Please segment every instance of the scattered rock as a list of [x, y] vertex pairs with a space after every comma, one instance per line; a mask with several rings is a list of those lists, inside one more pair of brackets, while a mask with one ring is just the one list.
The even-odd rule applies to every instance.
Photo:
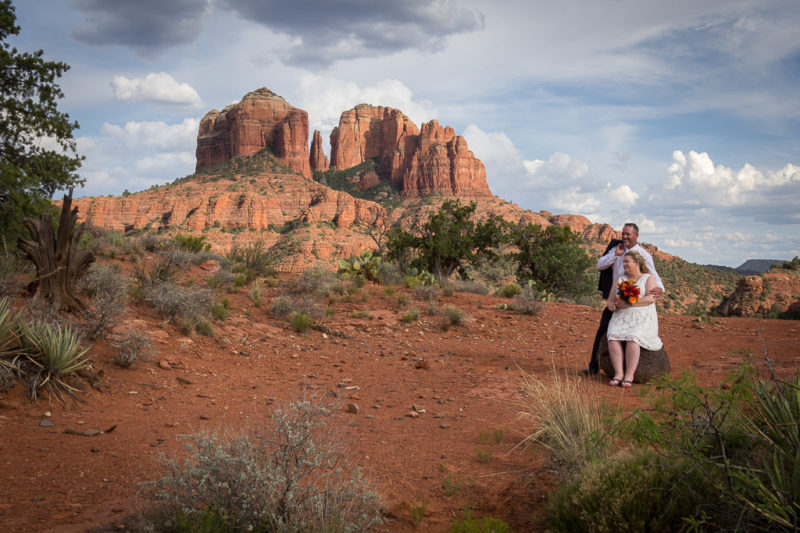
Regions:
[[442, 423], [441, 425], [440, 423], [440, 428], [444, 429], [448, 429], [450, 426], [450, 425], [446, 423]]
[[415, 411], [411, 411], [405, 414], [407, 415], [404, 416], [411, 418], [417, 418], [420, 416], [419, 412]]
[[171, 370], [172, 368], [170, 364], [165, 360], [161, 360], [160, 362], [159, 360], [158, 366], [162, 369], [167, 370]]
[[56, 425], [49, 420], [45, 418], [40, 421], [39, 426], [44, 427], [53, 427]]
[[358, 404], [354, 403], [348, 403], [345, 408], [346, 412], [354, 414], [358, 414], [360, 410], [360, 408]]

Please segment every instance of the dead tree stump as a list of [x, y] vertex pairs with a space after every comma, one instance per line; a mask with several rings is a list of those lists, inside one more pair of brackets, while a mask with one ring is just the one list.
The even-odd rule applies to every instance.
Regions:
[[52, 214], [48, 213], [41, 213], [37, 219], [29, 218], [22, 221], [30, 234], [31, 239], [18, 238], [18, 247], [36, 266], [36, 277], [29, 287], [34, 293], [33, 299], [45, 302], [53, 307], [56, 311], [79, 312], [85, 310], [85, 305], [74, 293], [75, 284], [94, 260], [94, 254], [88, 250], [78, 251], [77, 247], [84, 229], [84, 224], [77, 225], [77, 208], [72, 209], [72, 189], [64, 196], [57, 235], [53, 226]]

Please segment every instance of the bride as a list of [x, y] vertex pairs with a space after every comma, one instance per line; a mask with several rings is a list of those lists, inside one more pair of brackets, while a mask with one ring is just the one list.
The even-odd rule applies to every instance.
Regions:
[[[662, 346], [662, 342], [658, 336], [658, 322], [655, 302], [657, 298], [650, 293], [657, 287], [656, 280], [649, 272], [644, 259], [638, 252], [632, 250], [627, 252], [623, 260], [625, 279], [636, 283], [639, 289], [640, 299], [632, 304], [618, 298], [613, 290], [609, 296], [607, 306], [614, 313], [609, 324], [607, 337], [610, 359], [614, 369], [614, 376], [608, 385], [613, 386], [631, 387], [640, 356], [640, 349], [659, 350]], [[627, 341], [623, 364], [623, 354], [622, 341]]]

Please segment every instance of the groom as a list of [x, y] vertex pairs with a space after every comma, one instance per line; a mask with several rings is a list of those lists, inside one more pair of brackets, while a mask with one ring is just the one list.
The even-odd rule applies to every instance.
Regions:
[[[634, 250], [641, 254], [647, 266], [659, 286], [651, 292], [657, 299], [664, 293], [664, 285], [656, 271], [652, 257], [647, 251], [638, 244], [638, 226], [633, 223], [626, 223], [623, 227], [620, 240], [612, 239], [597, 264], [600, 271], [600, 277], [598, 289], [602, 292], [604, 299], [608, 298], [611, 290], [615, 290], [618, 279], [624, 275], [623, 263], [624, 255], [630, 250]], [[588, 367], [580, 372], [581, 375], [595, 375], [599, 373], [598, 352], [601, 338], [607, 331], [613, 312], [606, 307], [603, 311], [594, 342], [590, 361]]]

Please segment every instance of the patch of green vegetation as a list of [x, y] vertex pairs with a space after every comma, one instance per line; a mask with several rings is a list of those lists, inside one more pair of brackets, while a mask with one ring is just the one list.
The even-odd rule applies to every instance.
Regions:
[[390, 211], [399, 205], [401, 201], [399, 190], [386, 181], [381, 180], [379, 184], [364, 190], [359, 190], [357, 186], [359, 176], [366, 172], [375, 171], [376, 167], [376, 159], [370, 159], [353, 167], [342, 170], [333, 169], [323, 172], [313, 172], [314, 180], [337, 190], [343, 191], [354, 197], [377, 202]]
[[725, 270], [710, 266], [691, 263], [677, 257], [667, 260], [654, 256], [654, 261], [657, 271], [667, 290], [666, 297], [673, 301], [668, 310], [677, 314], [696, 314], [700, 311], [707, 313], [713, 313], [725, 297], [734, 291], [742, 275], [732, 270]]

